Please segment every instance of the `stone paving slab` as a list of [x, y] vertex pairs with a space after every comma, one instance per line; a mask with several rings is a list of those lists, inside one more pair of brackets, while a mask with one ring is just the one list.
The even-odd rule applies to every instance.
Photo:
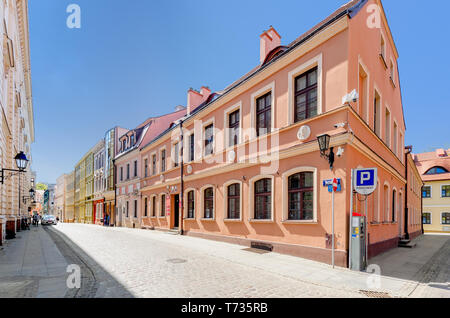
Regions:
[[39, 227], [33, 227], [28, 231], [23, 231], [19, 232], [16, 239], [9, 240], [7, 245], [4, 249], [0, 251], [0, 298], [40, 297], [63, 297], [67, 291], [66, 282], [66, 274], [67, 262], [55, 245], [53, 241], [40, 225]]

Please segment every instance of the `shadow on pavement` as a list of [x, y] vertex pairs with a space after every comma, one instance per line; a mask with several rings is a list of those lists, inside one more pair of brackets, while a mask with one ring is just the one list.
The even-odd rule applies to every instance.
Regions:
[[47, 232], [53, 240], [69, 264], [75, 264], [81, 267], [81, 289], [70, 289], [66, 296], [69, 298], [132, 298], [135, 296], [131, 293], [118, 281], [82, 249], [77, 245], [67, 236], [63, 233], [51, 227], [46, 228]]
[[447, 284], [450, 280], [450, 236], [427, 235], [423, 235], [412, 241], [417, 244], [415, 248], [396, 248], [379, 255], [369, 260], [369, 264], [375, 264], [380, 266], [382, 276], [385, 276], [427, 284], [432, 283], [445, 289], [442, 284]]

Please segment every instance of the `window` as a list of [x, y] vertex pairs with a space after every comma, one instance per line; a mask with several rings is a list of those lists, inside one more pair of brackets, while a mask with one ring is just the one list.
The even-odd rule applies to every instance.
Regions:
[[138, 173], [137, 168], [137, 163], [139, 162], [135, 161], [134, 162], [134, 177], [137, 177]]
[[263, 96], [258, 98], [256, 102], [256, 123], [257, 137], [266, 134], [271, 131], [271, 106], [272, 94], [268, 93]]
[[442, 193], [442, 197], [450, 197], [450, 185], [445, 185], [444, 186], [443, 185], [441, 189]]
[[367, 105], [368, 83], [368, 76], [362, 65], [360, 65], [359, 68], [359, 90], [360, 94], [359, 103], [359, 109], [360, 115], [363, 119], [363, 120], [367, 121]]
[[295, 80], [295, 123], [311, 117], [317, 115], [318, 86], [317, 83], [317, 67], [299, 76]]
[[122, 142], [122, 152], [125, 151], [126, 147], [126, 140], [125, 138]]
[[313, 220], [314, 215], [313, 214], [313, 180], [314, 180], [312, 172], [303, 172], [292, 175], [288, 179], [288, 208], [289, 206], [288, 215], [288, 220]]
[[195, 157], [195, 135], [193, 134], [192, 133], [189, 137], [189, 161], [194, 161]]
[[155, 217], [156, 217], [156, 196], [153, 196], [152, 201], [152, 216]]
[[162, 195], [161, 196], [161, 208], [160, 213], [161, 217], [164, 217], [165, 215], [165, 210], [166, 206], [165, 208], [166, 202], [166, 195], [164, 194]]
[[229, 123], [228, 122], [229, 130], [229, 146], [233, 146], [238, 144], [239, 143], [239, 139], [240, 129], [239, 130], [240, 122], [240, 110], [236, 110], [228, 115], [228, 119]]
[[439, 174], [448, 173], [448, 172], [445, 168], [441, 167], [434, 167], [430, 169], [424, 174], [428, 175], [432, 175]]
[[424, 198], [431, 198], [431, 187], [429, 186], [424, 186], [422, 192], [423, 199]]
[[393, 151], [395, 155], [398, 155], [398, 135], [397, 137], [398, 131], [397, 125], [394, 121], [393, 139]]
[[130, 166], [131, 165], [127, 164], [127, 180], [130, 179]]
[[194, 198], [195, 194], [194, 190], [188, 192], [187, 197], [188, 204], [187, 207], [187, 218], [189, 219], [193, 219], [195, 216], [195, 200]]
[[255, 187], [254, 210], [256, 220], [266, 220], [271, 219], [271, 195], [272, 197], [271, 188], [271, 179], [262, 179], [255, 182], [254, 187]]
[[211, 187], [204, 190], [204, 218], [207, 219], [212, 219], [214, 214], [214, 191], [212, 187]]
[[392, 203], [392, 222], [393, 224], [396, 220], [396, 190], [393, 190]]
[[128, 219], [129, 215], [129, 203], [127, 200], [126, 205], [126, 216]]
[[174, 160], [174, 167], [178, 167], [179, 165], [179, 143], [175, 143], [173, 146], [174, 148], [173, 152]]
[[389, 188], [386, 184], [384, 187], [384, 218], [383, 220], [384, 222], [388, 222], [389, 218]]
[[445, 225], [449, 225], [450, 223], [450, 213], [446, 212], [443, 212], [441, 215], [442, 224]]
[[380, 120], [379, 115], [380, 117], [380, 106], [381, 98], [377, 91], [375, 91], [374, 106], [374, 131], [380, 138], [381, 133], [381, 129]]
[[431, 213], [427, 212], [424, 212], [422, 216], [423, 220], [423, 224], [426, 225], [430, 225], [432, 224], [431, 217]]
[[166, 170], [166, 150], [164, 150], [166, 149], [162, 150], [161, 155], [161, 172], [165, 172]]
[[391, 145], [391, 116], [390, 112], [387, 107], [386, 109], [385, 118], [385, 138], [386, 144], [389, 148]]
[[134, 138], [135, 138], [133, 134], [130, 138], [130, 147], [134, 146]]
[[120, 181], [123, 181], [123, 167], [121, 167], [120, 170]]
[[383, 35], [381, 35], [380, 51], [380, 55], [386, 67], [386, 50], [385, 41]]
[[134, 218], [137, 218], [137, 207], [138, 203], [137, 200], [134, 200]]
[[204, 142], [205, 150], [205, 156], [212, 154], [213, 154], [213, 150], [214, 136], [213, 131], [214, 127], [212, 123], [205, 128], [205, 138]]
[[144, 200], [144, 216], [147, 217], [148, 215], [148, 200], [146, 197]]
[[152, 156], [152, 175], [156, 175], [156, 154], [155, 154], [153, 155]]
[[236, 183], [232, 184], [227, 187], [227, 219], [240, 219], [240, 184]]
[[148, 159], [145, 159], [144, 162], [144, 176], [147, 177], [148, 177]]
[[394, 64], [392, 60], [391, 59], [390, 66], [390, 78], [391, 82], [395, 88], [395, 77]]

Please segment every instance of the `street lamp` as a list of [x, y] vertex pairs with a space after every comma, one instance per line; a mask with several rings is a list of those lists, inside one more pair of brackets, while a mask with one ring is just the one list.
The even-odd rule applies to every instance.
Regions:
[[327, 134], [324, 134], [317, 137], [318, 142], [319, 146], [320, 152], [321, 157], [327, 159], [331, 170], [333, 169], [334, 159], [334, 149], [333, 147], [329, 148], [331, 136]]
[[4, 182], [5, 177], [5, 173], [6, 171], [11, 172], [16, 172], [21, 173], [25, 172], [25, 170], [28, 164], [28, 160], [29, 161], [26, 156], [23, 152], [21, 152], [17, 154], [14, 159], [15, 159], [18, 170], [16, 169], [8, 169], [2, 168], [0, 171], [0, 183], [3, 184]]
[[20, 171], [24, 171], [26, 168], [28, 164], [28, 160], [29, 161], [24, 153], [22, 151], [16, 155], [14, 159], [15, 159], [16, 163], [17, 166]]

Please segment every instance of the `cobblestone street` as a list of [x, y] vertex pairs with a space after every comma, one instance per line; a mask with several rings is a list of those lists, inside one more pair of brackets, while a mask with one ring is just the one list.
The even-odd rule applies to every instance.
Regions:
[[[419, 249], [395, 249], [372, 260], [371, 264], [378, 264], [381, 268], [380, 288], [374, 289], [367, 285], [371, 274], [355, 272], [342, 268], [333, 269], [328, 265], [290, 256], [248, 249], [242, 246], [161, 232], [122, 228], [108, 228], [90, 225], [72, 224], [59, 224], [54, 227], [41, 227], [20, 233], [20, 238], [12, 241], [0, 255], [0, 297], [225, 297], [247, 297], [251, 298], [268, 297], [298, 298], [319, 297], [349, 297], [353, 298], [382, 295], [389, 297], [450, 297], [448, 265], [450, 258], [450, 237], [423, 237], [419, 239]], [[66, 284], [67, 274], [66, 269], [71, 263], [81, 267], [82, 281], [80, 289], [67, 289]]]

